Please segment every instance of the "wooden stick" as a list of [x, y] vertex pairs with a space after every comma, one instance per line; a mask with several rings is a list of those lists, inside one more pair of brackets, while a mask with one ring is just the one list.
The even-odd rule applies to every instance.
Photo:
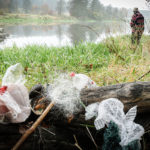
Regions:
[[22, 136], [16, 144], [12, 149], [13, 150], [17, 150], [20, 146], [27, 138], [33, 131], [34, 133], [34, 131], [37, 127], [42, 121], [51, 109], [54, 105], [54, 104], [52, 101], [47, 107], [42, 114], [30, 128], [26, 131], [24, 135], [22, 135]]
[[140, 80], [141, 79], [150, 73], [150, 70], [144, 74], [139, 78], [137, 79]]

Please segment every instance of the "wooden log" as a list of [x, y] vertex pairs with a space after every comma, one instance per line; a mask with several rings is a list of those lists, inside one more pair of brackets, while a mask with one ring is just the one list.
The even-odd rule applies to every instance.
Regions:
[[81, 99], [86, 105], [97, 102], [101, 102], [103, 100], [110, 98], [117, 98], [123, 102], [125, 106], [125, 111], [136, 105], [138, 106], [138, 113], [145, 113], [150, 112], [150, 82], [133, 82], [131, 83], [126, 83], [114, 85], [108, 86], [104, 86], [92, 89], [84, 89], [82, 90], [80, 95]]
[[[100, 102], [103, 100], [110, 98], [117, 98], [123, 102], [125, 106], [125, 111], [126, 111], [130, 108], [136, 105], [138, 106], [138, 113], [145, 113], [150, 112], [150, 82], [131, 82], [129, 83], [118, 84], [116, 85], [105, 86], [89, 89], [83, 89], [80, 94], [81, 101], [87, 106], [88, 105], [92, 103], [99, 102]], [[39, 97], [43, 95], [45, 95], [42, 85], [37, 85], [39, 86], [36, 86], [31, 90], [30, 95], [31, 99], [33, 99], [33, 102], [36, 98], [36, 96]], [[37, 89], [37, 93], [35, 92]], [[42, 93], [44, 94], [41, 94]]]
[[[136, 105], [138, 106], [138, 114], [136, 118], [136, 122], [139, 123], [144, 126], [144, 127], [146, 131], [150, 129], [150, 116], [149, 118], [150, 110], [150, 82], [134, 82], [130, 83], [127, 83], [114, 85], [108, 86], [99, 87], [92, 89], [85, 89], [81, 91], [80, 96], [82, 101], [86, 106], [92, 103], [99, 102], [108, 98], [117, 98], [123, 102], [125, 106], [125, 111]], [[49, 113], [47, 117], [50, 122], [56, 125], [69, 125], [74, 127], [78, 127], [85, 124], [89, 125], [93, 125], [94, 119], [86, 121], [84, 116], [85, 112], [84, 107], [79, 114], [74, 115], [74, 117], [70, 124], [68, 124], [68, 119], [64, 116], [62, 111], [56, 106], [55, 105]], [[37, 97], [44, 94], [40, 94], [40, 91], [44, 91], [42, 85], [38, 85], [33, 88], [31, 93], [30, 94], [34, 101], [35, 94]], [[35, 91], [37, 89], [38, 93], [37, 95]], [[140, 116], [143, 115], [143, 117]]]

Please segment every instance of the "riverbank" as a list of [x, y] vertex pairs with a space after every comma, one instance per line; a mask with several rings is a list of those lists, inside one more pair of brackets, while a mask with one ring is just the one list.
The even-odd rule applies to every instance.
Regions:
[[25, 24], [32, 25], [40, 25], [38, 24], [45, 25], [52, 25], [65, 23], [69, 24], [70, 23], [85, 23], [102, 22], [100, 21], [105, 22], [118, 22], [123, 21], [118, 19], [109, 20], [111, 19], [107, 20], [108, 19], [101, 21], [103, 20], [94, 20], [90, 19], [84, 20], [78, 20], [77, 18], [69, 16], [60, 16], [54, 15], [56, 16], [48, 15], [26, 14], [15, 14], [9, 13], [5, 13], [1, 15], [0, 16], [0, 26], [7, 25]]
[[[98, 44], [92, 43], [81, 43], [77, 45], [73, 46], [67, 46], [59, 48], [55, 47], [39, 46], [34, 45], [23, 48], [11, 47], [13, 48], [7, 48], [1, 51], [0, 52], [0, 82], [6, 70], [10, 65], [18, 63], [22, 64], [24, 68], [24, 73], [27, 79], [26, 86], [29, 88], [38, 83], [45, 84], [50, 82], [60, 74], [63, 73], [68, 73], [72, 72], [81, 73], [85, 74], [92, 78], [99, 86], [115, 84], [125, 82], [129, 82], [138, 81], [141, 76], [150, 70], [150, 63], [149, 59], [150, 55], [150, 46], [149, 48], [150, 40], [150, 36], [143, 36], [141, 41], [141, 45], [136, 48], [130, 44], [130, 36], [121, 36], [114, 38], [110, 38]], [[150, 80], [150, 74], [143, 77], [140, 81], [146, 81]]]
[[2, 14], [4, 15], [0, 15], [0, 25], [18, 24], [50, 24], [67, 23], [74, 23], [78, 21], [78, 20], [72, 17], [67, 16], [63, 16], [59, 17], [60, 16], [43, 15], [26, 14]]

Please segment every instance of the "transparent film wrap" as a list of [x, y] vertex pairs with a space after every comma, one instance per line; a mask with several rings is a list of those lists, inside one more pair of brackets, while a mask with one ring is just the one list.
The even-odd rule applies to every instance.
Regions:
[[[31, 110], [30, 104], [28, 91], [26, 87], [24, 86], [25, 80], [25, 78], [23, 74], [23, 69], [22, 65], [18, 63], [18, 64], [11, 66], [8, 68], [2, 80], [2, 85], [3, 85], [0, 89], [0, 122], [3, 123], [18, 123], [23, 122], [27, 119], [30, 114]], [[4, 89], [5, 87], [5, 91]]]

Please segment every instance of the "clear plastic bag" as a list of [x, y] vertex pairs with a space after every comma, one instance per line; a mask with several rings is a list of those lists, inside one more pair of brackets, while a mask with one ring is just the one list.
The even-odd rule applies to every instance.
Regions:
[[21, 64], [19, 63], [16, 64], [11, 66], [7, 69], [7, 70], [2, 80], [2, 86], [6, 86], [7, 84], [7, 86], [11, 84], [20, 84], [24, 85], [25, 81], [26, 82], [25, 78], [23, 74], [23, 68]]
[[3, 87], [0, 90], [0, 122], [3, 123], [10, 123], [8, 122], [14, 123], [18, 123], [23, 122], [27, 119], [30, 114], [31, 110], [30, 104], [28, 91], [26, 87], [24, 86], [25, 80], [24, 76], [23, 75], [23, 69], [21, 65], [22, 64], [17, 64], [13, 66], [11, 66], [9, 67], [6, 72], [2, 81], [2, 83]]

